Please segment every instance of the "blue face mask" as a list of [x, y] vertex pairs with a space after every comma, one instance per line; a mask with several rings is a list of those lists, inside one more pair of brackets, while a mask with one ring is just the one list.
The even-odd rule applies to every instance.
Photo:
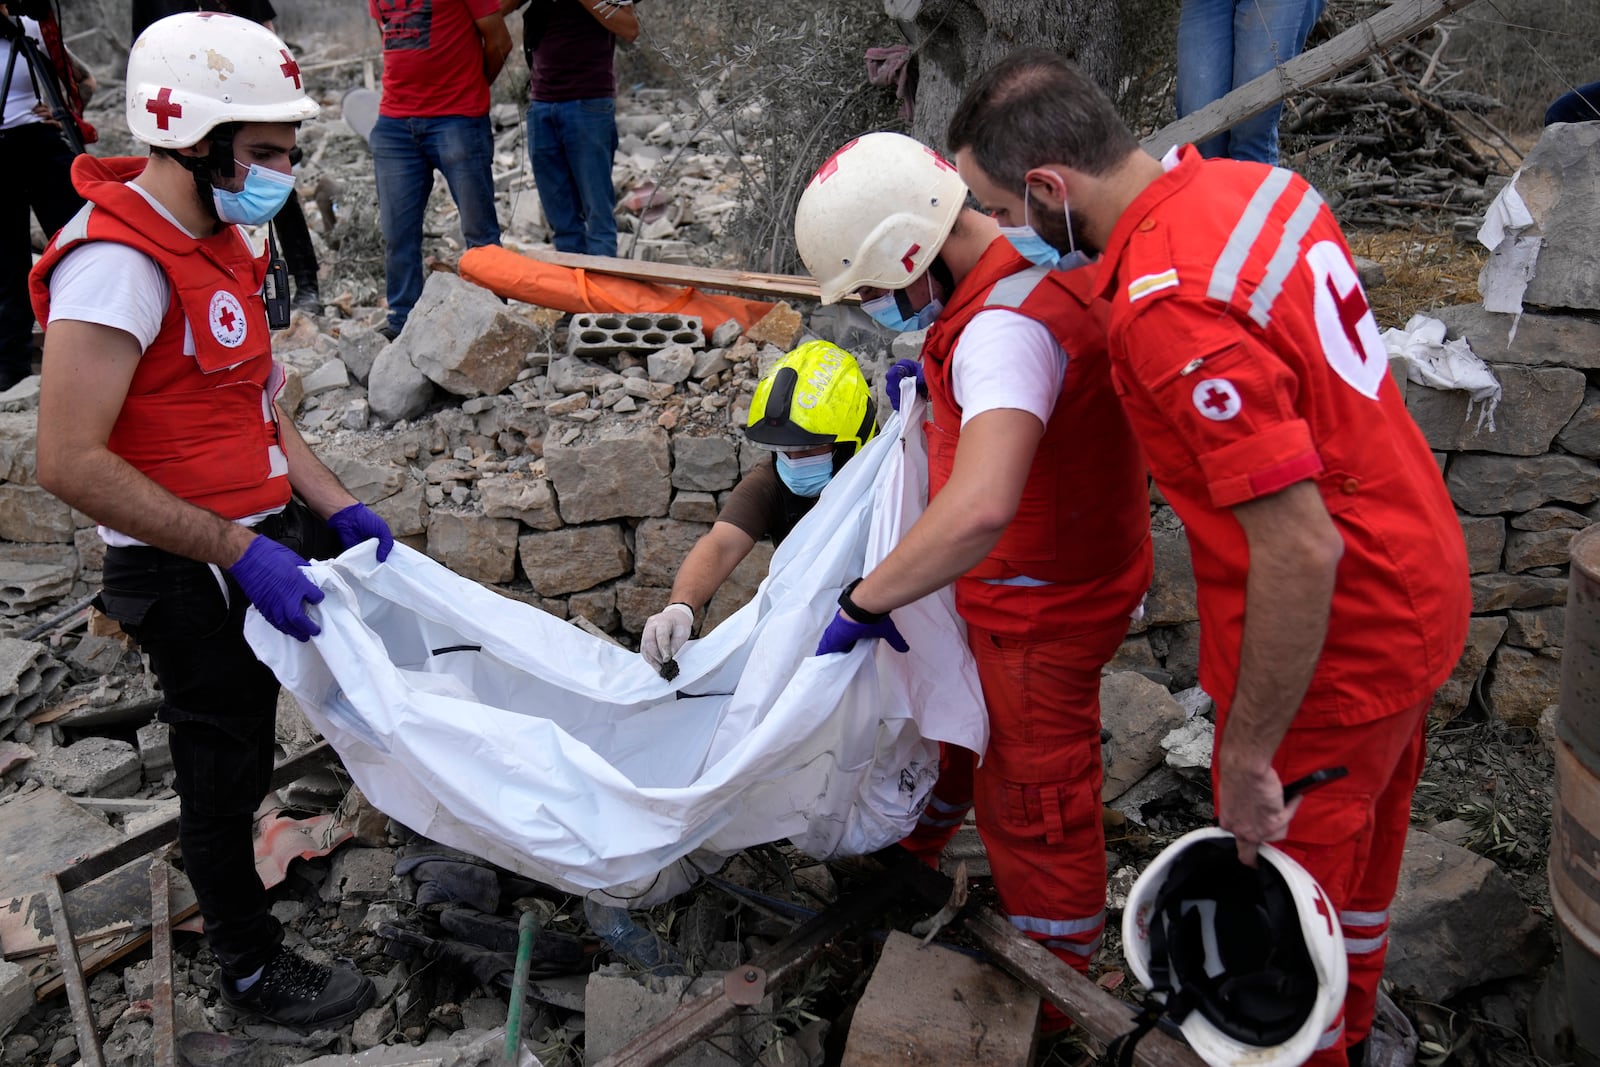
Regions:
[[895, 332], [909, 332], [928, 328], [936, 321], [943, 309], [943, 303], [932, 296], [932, 278], [928, 280], [930, 300], [921, 308], [913, 311], [901, 300], [903, 291], [895, 292], [862, 303], [861, 308], [882, 326]]
[[[1023, 197], [1024, 209], [1024, 225], [1013, 227], [1001, 227], [1000, 232], [1019, 254], [1037, 266], [1063, 271], [1072, 269], [1090, 262], [1089, 257], [1076, 249], [1069, 215], [1067, 223], [1069, 251], [1063, 254], [1041, 237], [1028, 221], [1030, 198], [1025, 188]], [[1065, 202], [1062, 209], [1065, 216], [1067, 210]]]
[[814, 497], [820, 494], [833, 476], [833, 457], [831, 452], [814, 456], [796, 457], [781, 452], [776, 454], [777, 473], [785, 485], [795, 494], [802, 497]]
[[257, 165], [251, 165], [248, 170], [242, 189], [236, 193], [213, 186], [213, 199], [218, 217], [225, 223], [247, 225], [260, 225], [272, 219], [282, 207], [294, 189], [294, 177]]

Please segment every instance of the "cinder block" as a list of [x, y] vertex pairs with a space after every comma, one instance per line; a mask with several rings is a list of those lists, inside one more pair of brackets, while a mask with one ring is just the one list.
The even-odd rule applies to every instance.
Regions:
[[663, 313], [620, 314], [616, 313], [582, 313], [574, 315], [569, 327], [567, 350], [569, 355], [593, 356], [629, 352], [649, 352], [680, 344], [696, 349], [704, 347], [705, 340], [700, 317]]

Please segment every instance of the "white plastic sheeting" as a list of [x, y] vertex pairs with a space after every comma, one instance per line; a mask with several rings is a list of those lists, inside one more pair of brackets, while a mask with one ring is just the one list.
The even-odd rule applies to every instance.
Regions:
[[1403, 330], [1387, 329], [1382, 334], [1388, 356], [1403, 356], [1407, 361], [1407, 378], [1411, 382], [1442, 390], [1463, 390], [1469, 393], [1467, 417], [1471, 416], [1474, 404], [1478, 406], [1477, 430], [1481, 431], [1486, 423], [1491, 432], [1495, 431], [1494, 413], [1502, 396], [1502, 386], [1489, 366], [1473, 352], [1465, 338], [1446, 341], [1447, 327], [1441, 320], [1418, 314], [1410, 319]]
[[571, 892], [603, 891], [639, 907], [672, 896], [739, 848], [787, 838], [816, 858], [869, 852], [899, 840], [914, 824], [936, 777], [939, 739], [982, 751], [988, 735], [980, 688], [948, 588], [894, 613], [912, 649], [904, 656], [875, 641], [838, 656], [812, 656], [842, 586], [880, 560], [921, 512], [927, 489], [919, 402], [914, 402], [903, 439], [898, 416], [831, 483], [812, 512], [782, 543], [753, 602], [679, 654], [680, 676], [666, 683], [636, 654], [481, 586], [398, 544], [382, 565], [371, 541], [308, 570], [327, 598], [312, 611], [323, 632], [304, 645], [278, 632], [252, 609], [245, 627], [248, 640], [338, 752], [369, 800], [418, 833]]

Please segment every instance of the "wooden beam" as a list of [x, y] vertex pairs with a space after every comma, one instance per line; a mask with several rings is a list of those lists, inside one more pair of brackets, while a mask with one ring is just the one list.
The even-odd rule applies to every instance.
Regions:
[[710, 268], [544, 250], [518, 249], [518, 253], [531, 259], [563, 267], [607, 274], [639, 281], [671, 285], [682, 285], [752, 294], [760, 296], [820, 301], [820, 286], [812, 277]]
[[1366, 58], [1418, 33], [1449, 14], [1468, 5], [1473, 0], [1397, 0], [1379, 12], [1344, 31], [1323, 44], [1292, 59], [1144, 139], [1144, 148], [1159, 157], [1171, 146], [1201, 142], [1270, 108], [1293, 93], [1304, 91], [1348, 69]]

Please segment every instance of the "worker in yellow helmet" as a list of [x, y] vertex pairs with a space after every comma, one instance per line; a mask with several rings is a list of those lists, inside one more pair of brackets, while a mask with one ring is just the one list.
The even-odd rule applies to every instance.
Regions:
[[835, 473], [876, 433], [877, 425], [869, 386], [852, 354], [821, 340], [806, 343], [784, 357], [756, 387], [745, 432], [750, 441], [775, 453], [773, 459], [757, 465], [735, 487], [710, 530], [695, 543], [675, 577], [668, 605], [645, 623], [639, 652], [660, 672], [689, 639], [698, 609], [707, 604], [721, 584], [763, 536], [780, 543], [814, 504]]

